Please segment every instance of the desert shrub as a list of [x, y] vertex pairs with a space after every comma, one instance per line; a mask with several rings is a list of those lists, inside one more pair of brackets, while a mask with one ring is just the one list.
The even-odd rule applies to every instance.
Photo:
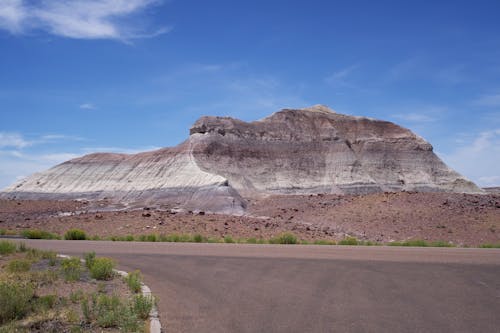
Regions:
[[146, 241], [151, 242], [155, 242], [159, 241], [159, 239], [157, 235], [155, 234], [150, 234], [146, 236]]
[[235, 243], [234, 239], [230, 236], [229, 235], [224, 237], [224, 242], [227, 243]]
[[45, 295], [37, 298], [33, 300], [33, 306], [36, 312], [45, 311], [52, 309], [56, 304], [58, 299], [57, 295]]
[[84, 299], [84, 294], [82, 290], [75, 290], [77, 291], [72, 291], [69, 296], [69, 298], [72, 303], [76, 304]]
[[125, 332], [136, 332], [140, 331], [140, 327], [137, 316], [133, 311], [133, 307], [126, 301], [120, 299], [117, 295], [109, 296], [104, 294], [100, 295], [93, 294], [89, 297], [86, 297], [81, 305], [85, 322], [90, 323], [94, 322], [99, 326], [104, 328], [111, 327], [116, 327], [121, 328]]
[[192, 241], [198, 243], [200, 243], [204, 241], [204, 237], [200, 234], [195, 234], [193, 237]]
[[135, 295], [133, 301], [133, 309], [136, 315], [140, 318], [144, 320], [148, 318], [151, 310], [155, 302], [153, 297], [152, 296], [140, 295]]
[[77, 229], [71, 229], [67, 231], [64, 236], [64, 239], [69, 240], [84, 240], [87, 238], [86, 234], [83, 230]]
[[206, 239], [207, 243], [220, 243], [223, 241], [219, 238], [213, 238], [211, 237]]
[[316, 240], [315, 242], [314, 240], [314, 245], [336, 245], [336, 242], [332, 240]]
[[483, 248], [500, 248], [500, 243], [496, 243], [498, 244], [482, 244], [478, 247]]
[[430, 246], [435, 247], [455, 247], [455, 245], [451, 243], [443, 241], [435, 241], [430, 244]]
[[96, 253], [92, 251], [92, 252], [85, 253], [84, 256], [85, 264], [88, 269], [90, 269], [93, 265], [95, 261], [96, 257]]
[[7, 264], [6, 269], [7, 271], [12, 273], [25, 272], [29, 271], [31, 267], [31, 263], [29, 260], [23, 259], [14, 259], [16, 260], [12, 260]]
[[7, 232], [6, 229], [0, 228], [0, 236], [6, 235]]
[[15, 243], [3, 240], [0, 240], [0, 255], [5, 255], [10, 254], [16, 252], [17, 248], [16, 244]]
[[141, 291], [141, 288], [142, 276], [139, 270], [136, 270], [130, 273], [129, 273], [127, 277], [125, 277], [125, 280], [127, 284], [132, 292], [137, 293]]
[[128, 235], [125, 237], [125, 241], [134, 241], [134, 236], [132, 235]]
[[66, 281], [76, 281], [80, 279], [82, 271], [82, 268], [81, 263], [79, 258], [64, 258], [61, 263], [61, 267], [64, 277]]
[[110, 258], [96, 258], [90, 268], [90, 274], [92, 278], [99, 280], [108, 280], [112, 278], [113, 278], [114, 274], [113, 269], [115, 265], [114, 261]]
[[425, 241], [423, 240], [408, 240], [410, 241], [396, 242], [391, 242], [387, 244], [390, 246], [395, 246], [414, 247], [426, 247], [430, 245]]
[[45, 251], [41, 250], [40, 253], [41, 258], [44, 259], [54, 259], [58, 256], [57, 255], [54, 251]]
[[359, 241], [354, 237], [346, 237], [338, 242], [338, 245], [359, 245]]
[[57, 239], [61, 238], [57, 235], [46, 231], [35, 229], [30, 229], [22, 231], [21, 235], [26, 238], [31, 239]]
[[283, 234], [278, 236], [270, 239], [269, 242], [271, 244], [296, 244], [299, 242], [298, 241], [295, 235], [290, 233], [285, 233]]
[[34, 294], [33, 288], [28, 284], [24, 284], [16, 282], [0, 281], [0, 324], [6, 323], [8, 321], [21, 318], [30, 310], [30, 301]]

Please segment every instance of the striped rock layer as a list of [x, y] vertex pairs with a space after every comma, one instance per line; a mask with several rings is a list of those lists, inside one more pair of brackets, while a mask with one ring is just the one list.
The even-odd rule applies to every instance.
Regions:
[[339, 114], [324, 106], [315, 106], [307, 109], [284, 109], [261, 120], [248, 123], [228, 117], [202, 117], [191, 127], [189, 139], [175, 147], [136, 154], [97, 153], [70, 160], [43, 172], [37, 173], [7, 188], [0, 196], [33, 199], [107, 199], [127, 205], [163, 205], [185, 209], [240, 214], [245, 212], [245, 198], [277, 194], [333, 193], [344, 194], [361, 194], [385, 191], [439, 191], [473, 193], [482, 193], [481, 189], [447, 166], [433, 152], [433, 146], [409, 130], [390, 122]]

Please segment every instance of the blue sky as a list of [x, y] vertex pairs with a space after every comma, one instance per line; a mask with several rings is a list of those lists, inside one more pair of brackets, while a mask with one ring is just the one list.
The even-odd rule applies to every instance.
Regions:
[[92, 0], [0, 0], [0, 188], [34, 172], [43, 170], [70, 158], [96, 151], [134, 152], [175, 145], [187, 138], [190, 126], [200, 115], [227, 115], [246, 120], [256, 120], [282, 108], [326, 104], [338, 112], [390, 120], [411, 129], [432, 143], [437, 153], [452, 167], [482, 186], [500, 185], [500, 10], [500, 1], [288, 1]]

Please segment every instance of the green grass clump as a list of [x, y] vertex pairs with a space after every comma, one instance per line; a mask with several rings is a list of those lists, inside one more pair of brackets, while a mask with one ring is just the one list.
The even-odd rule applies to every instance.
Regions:
[[59, 239], [61, 238], [57, 235], [46, 231], [35, 229], [31, 229], [27, 230], [23, 230], [21, 234], [24, 237], [30, 239]]
[[125, 282], [126, 282], [129, 288], [133, 293], [137, 293], [141, 291], [142, 277], [142, 275], [139, 270], [135, 270], [127, 275], [125, 278]]
[[270, 239], [269, 242], [271, 244], [298, 244], [298, 242], [297, 238], [294, 234], [290, 233], [285, 233]]
[[67, 231], [64, 236], [64, 239], [69, 240], [84, 240], [87, 238], [86, 234], [83, 230], [77, 229], [71, 229]]
[[197, 243], [201, 243], [205, 241], [205, 238], [200, 234], [195, 234], [192, 239], [192, 241]]
[[11, 273], [28, 272], [31, 268], [31, 263], [29, 260], [23, 259], [14, 259], [9, 262], [6, 267], [6, 270]]
[[58, 300], [58, 299], [57, 295], [47, 295], [38, 297], [33, 300], [32, 305], [36, 313], [37, 312], [44, 312], [54, 308]]
[[6, 229], [0, 228], [0, 236], [3, 236], [7, 234], [7, 233]]
[[338, 242], [338, 245], [360, 245], [358, 240], [354, 237], [346, 237]]
[[395, 246], [414, 247], [428, 247], [429, 245], [426, 241], [422, 240], [408, 240], [410, 241], [398, 242], [391, 242], [387, 244], [390, 246]]
[[159, 239], [158, 235], [154, 234], [150, 234], [146, 236], [146, 241], [151, 242], [155, 242], [159, 241]]
[[436, 242], [431, 242], [430, 245], [432, 247], [454, 247], [457, 246], [453, 244], [448, 242], [442, 241], [434, 241]]
[[332, 240], [317, 240], [312, 244], [317, 245], [336, 245], [336, 242]]
[[82, 269], [81, 263], [79, 258], [66, 258], [62, 260], [61, 265], [61, 269], [64, 277], [66, 281], [76, 281], [80, 280]]
[[15, 243], [3, 240], [0, 240], [0, 255], [5, 255], [10, 254], [16, 252], [17, 248], [16, 244]]
[[115, 265], [114, 261], [110, 258], [106, 258], [102, 257], [104, 258], [95, 258], [93, 263], [89, 270], [90, 270], [90, 274], [92, 278], [99, 280], [109, 280], [113, 278], [114, 274], [113, 269]]
[[4, 281], [0, 281], [0, 325], [11, 320], [22, 318], [30, 309], [30, 301], [34, 294], [33, 286], [17, 282]]
[[135, 313], [140, 318], [144, 320], [148, 318], [151, 310], [155, 302], [153, 297], [149, 296], [141, 295], [135, 295], [133, 301], [133, 309]]
[[102, 294], [101, 295], [93, 294], [91, 296], [85, 298], [81, 305], [84, 318], [84, 321], [89, 324], [95, 323], [100, 327], [106, 328], [111, 327], [121, 328], [122, 331], [127, 332], [137, 332], [141, 331], [142, 326], [138, 319], [138, 315], [134, 311], [134, 307], [130, 305], [127, 301], [120, 299], [117, 295], [109, 296]]
[[224, 242], [227, 243], [235, 243], [234, 239], [230, 236], [229, 235], [224, 237]]
[[500, 248], [500, 243], [496, 243], [498, 244], [482, 244], [478, 247], [483, 248]]
[[88, 269], [90, 269], [93, 265], [95, 261], [96, 257], [96, 253], [92, 251], [92, 252], [85, 253], [84, 256], [85, 264]]
[[128, 235], [125, 237], [125, 241], [130, 241], [128, 242], [133, 241], [134, 241], [134, 236], [132, 235]]

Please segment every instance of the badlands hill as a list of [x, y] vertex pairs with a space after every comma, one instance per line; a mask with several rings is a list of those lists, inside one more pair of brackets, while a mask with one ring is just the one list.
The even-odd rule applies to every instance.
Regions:
[[260, 197], [271, 194], [303, 194], [312, 193], [361, 194], [390, 191], [448, 192], [481, 193], [481, 189], [447, 166], [435, 155], [430, 144], [407, 129], [390, 122], [339, 114], [324, 106], [314, 106], [306, 109], [284, 109], [261, 120], [248, 123], [228, 117], [202, 117], [191, 127], [189, 139], [177, 146], [133, 155], [105, 153], [91, 154], [65, 162], [46, 171], [35, 174], [7, 188], [0, 196], [4, 198], [31, 199], [106, 199], [124, 204], [162, 204], [167, 207], [230, 213], [244, 213], [246, 206], [245, 198]]

